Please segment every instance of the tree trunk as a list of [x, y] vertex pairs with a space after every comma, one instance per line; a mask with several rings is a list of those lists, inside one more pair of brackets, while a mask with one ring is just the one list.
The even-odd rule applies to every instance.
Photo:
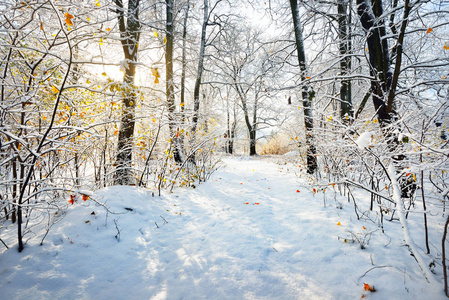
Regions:
[[137, 55], [140, 32], [140, 23], [138, 18], [139, 8], [139, 0], [129, 0], [128, 5], [126, 23], [125, 22], [125, 13], [122, 0], [114, 0], [116, 7], [116, 11], [118, 20], [123, 52], [128, 66], [125, 71], [124, 78], [123, 100], [124, 108], [121, 116], [118, 140], [116, 163], [116, 170], [114, 176], [114, 180], [115, 184], [125, 185], [132, 183], [132, 154], [133, 138], [135, 123], [135, 110], [137, 98], [134, 89], [134, 81], [136, 70]]
[[257, 155], [256, 148], [256, 131], [254, 127], [254, 125], [251, 131], [250, 129], [249, 135], [250, 143], [249, 151], [250, 156], [254, 156]]
[[202, 32], [201, 36], [200, 49], [198, 62], [198, 66], [197, 75], [194, 88], [194, 101], [193, 114], [192, 123], [193, 121], [192, 130], [192, 134], [195, 135], [198, 123], [198, 117], [200, 105], [200, 90], [202, 78], [202, 74], [204, 69], [203, 63], [204, 64], [205, 49], [206, 39], [206, 32], [208, 17], [208, 0], [204, 0], [204, 15], [202, 27]]
[[[357, 0], [358, 8], [358, 12], [362, 25], [366, 32], [369, 53], [370, 73], [374, 78], [371, 82], [372, 97], [374, 106], [377, 112], [380, 125], [385, 136], [389, 142], [390, 151], [395, 151], [399, 144], [398, 135], [393, 133], [394, 129], [390, 125], [399, 118], [395, 109], [395, 103], [394, 98], [401, 66], [402, 49], [402, 45], [408, 20], [408, 15], [411, 9], [409, 0], [405, 0], [404, 13], [398, 41], [399, 45], [396, 49], [396, 60], [394, 77], [391, 68], [391, 59], [388, 47], [388, 41], [386, 34], [385, 23], [382, 18], [383, 12], [382, 0]], [[404, 156], [400, 155], [396, 159], [402, 160]]]
[[297, 0], [290, 0], [290, 3], [295, 35], [295, 42], [297, 50], [298, 61], [301, 74], [300, 73], [302, 84], [302, 96], [304, 111], [304, 120], [306, 136], [307, 156], [307, 173], [311, 174], [314, 173], [317, 168], [316, 149], [314, 144], [313, 127], [313, 115], [311, 106], [315, 93], [306, 82], [306, 77], [307, 71], [304, 44], [302, 33], [302, 27], [300, 22], [299, 11]]
[[184, 112], [183, 114], [185, 107], [184, 108], [185, 98], [185, 89], [186, 67], [186, 49], [187, 27], [187, 22], [189, 13], [190, 5], [190, 0], [187, 0], [183, 26], [182, 45], [182, 64], [181, 85], [180, 98], [181, 108], [181, 112], [182, 112], [181, 116], [182, 122], [184, 119]]
[[[351, 60], [350, 51], [350, 40], [351, 38], [349, 33], [350, 19], [350, 13], [348, 13], [348, 6], [346, 0], [338, 0], [337, 7], [338, 5], [338, 22], [339, 26], [338, 30], [339, 42], [339, 51], [341, 56], [340, 61], [340, 66], [341, 76], [347, 76], [350, 71]], [[346, 79], [342, 79], [340, 87], [340, 116], [345, 124], [349, 124], [353, 118], [353, 109], [351, 95], [351, 84], [350, 80]]]
[[174, 0], [166, 0], [166, 50], [165, 54], [166, 68], [166, 93], [168, 110], [169, 128], [172, 146], [173, 152], [173, 156], [176, 163], [180, 163], [183, 161], [182, 156], [182, 152], [181, 145], [178, 139], [179, 137], [179, 129], [176, 128], [176, 119], [174, 87], [173, 64], [173, 49], [174, 37], [173, 14], [173, 10]]
[[[390, 56], [389, 56], [387, 40], [385, 37], [385, 26], [383, 22], [377, 22], [377, 18], [381, 16], [383, 12], [381, 0], [357, 0], [358, 12], [361, 22], [367, 34], [367, 39], [370, 67], [370, 75], [374, 77], [375, 79], [371, 81], [371, 86], [373, 103], [378, 115], [379, 122], [385, 133], [386, 128], [391, 124], [392, 118], [392, 114], [389, 114], [388, 109], [384, 101], [391, 84], [392, 74], [390, 68]], [[370, 6], [366, 5], [371, 2]]]

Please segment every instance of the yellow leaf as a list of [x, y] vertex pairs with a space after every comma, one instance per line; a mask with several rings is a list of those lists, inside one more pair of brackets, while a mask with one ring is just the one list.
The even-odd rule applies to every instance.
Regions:
[[327, 118], [328, 121], [332, 121], [333, 117], [334, 116], [330, 116]]
[[157, 31], [154, 31], [154, 35], [157, 39], [158, 35]]
[[378, 121], [379, 120], [375, 119], [374, 118], [373, 123], [377, 123]]
[[154, 117], [152, 120], [155, 124], [156, 120]]
[[445, 50], [449, 50], [449, 47], [447, 41], [443, 47]]
[[99, 45], [103, 45], [103, 40], [104, 39], [100, 38], [99, 43]]
[[179, 104], [181, 107], [185, 105], [185, 103], [181, 103]]
[[167, 39], [168, 38], [164, 37], [164, 43], [167, 43]]
[[52, 86], [51, 89], [53, 93], [57, 94], [59, 91], [55, 86]]
[[95, 3], [96, 6], [99, 7], [100, 7], [100, 1], [98, 0], [96, 0]]
[[111, 32], [111, 27], [110, 29], [109, 27], [105, 30], [109, 32], [110, 30]]
[[341, 222], [338, 222], [337, 225], [340, 226], [341, 226]]
[[415, 182], [416, 182], [416, 175], [413, 173], [412, 175]]

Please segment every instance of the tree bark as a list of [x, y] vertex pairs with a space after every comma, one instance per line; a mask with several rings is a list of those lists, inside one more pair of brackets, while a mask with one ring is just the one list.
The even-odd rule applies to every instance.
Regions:
[[301, 74], [300, 73], [302, 84], [302, 96], [304, 111], [304, 120], [306, 137], [307, 155], [307, 173], [311, 174], [314, 173], [317, 168], [316, 149], [314, 144], [313, 127], [313, 123], [312, 100], [314, 99], [315, 93], [309, 86], [306, 80], [307, 71], [305, 53], [303, 36], [302, 35], [302, 27], [300, 21], [298, 4], [297, 0], [290, 0], [291, 9], [295, 36], [295, 42], [297, 50], [298, 61]]

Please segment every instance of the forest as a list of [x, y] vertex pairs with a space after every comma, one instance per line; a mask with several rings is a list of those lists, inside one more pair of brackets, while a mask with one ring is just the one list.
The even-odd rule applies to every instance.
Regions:
[[[74, 225], [75, 211], [84, 207], [108, 228], [115, 243], [120, 243], [123, 227], [135, 228], [136, 239], [155, 235], [144, 230], [144, 225], [160, 232], [175, 224], [166, 205], [182, 207], [193, 214], [200, 212], [195, 199], [204, 199], [204, 209], [215, 196], [222, 200], [213, 204], [217, 211], [225, 212], [226, 194], [237, 203], [259, 209], [275, 227], [274, 210], [287, 218], [296, 210], [316, 212], [333, 207], [335, 214], [345, 213], [347, 220], [337, 223], [368, 222], [372, 229], [363, 236], [349, 228], [334, 238], [338, 244], [350, 242], [360, 246], [357, 253], [369, 247], [369, 240], [388, 238], [397, 243], [395, 255], [408, 256], [412, 263], [405, 263], [407, 270], [418, 269], [413, 278], [440, 297], [449, 296], [446, 250], [449, 221], [446, 205], [449, 196], [449, 0], [164, 0], [0, 0], [0, 258], [0, 272], [26, 265], [25, 255], [38, 255], [44, 245], [55, 243], [56, 233], [64, 235], [64, 245], [77, 243], [61, 230], [90, 223]], [[185, 283], [185, 294], [160, 295], [154, 291], [134, 295], [134, 299], [211, 299], [213, 290], [187, 291], [192, 284]], [[278, 294], [227, 294], [225, 289], [218, 299], [299, 299], [292, 291]], [[383, 299], [404, 294], [382, 294], [381, 287], [360, 282], [363, 298]], [[216, 234], [224, 234], [230, 224], [241, 219], [216, 215], [221, 228]], [[338, 294], [307, 294], [313, 299], [348, 299], [345, 290]], [[152, 214], [146, 218], [126, 219], [116, 212], [124, 209], [128, 213]], [[276, 186], [279, 192], [275, 202], [265, 203], [260, 200]], [[245, 190], [248, 177], [253, 182], [267, 180], [256, 190]], [[298, 206], [278, 200], [283, 198], [317, 202]], [[173, 237], [164, 244], [178, 243], [183, 234], [167, 231]], [[270, 227], [249, 210], [252, 220], [262, 228]], [[220, 197], [212, 191], [224, 190], [224, 180], [235, 180]], [[268, 248], [280, 256], [282, 247], [278, 241]], [[287, 226], [277, 232], [286, 239], [290, 238]], [[4, 292], [3, 296], [13, 299], [23, 299], [21, 295]], [[91, 299], [93, 294], [76, 294], [75, 299]], [[413, 295], [402, 271], [404, 282], [406, 295]], [[140, 193], [146, 193], [149, 204], [141, 204]], [[188, 214], [176, 211], [177, 216], [187, 222]], [[188, 224], [177, 223], [181, 230], [190, 231]], [[288, 177], [285, 182], [276, 177], [279, 172]], [[432, 299], [425, 295], [415, 295], [413, 299]], [[103, 201], [117, 194], [123, 199]], [[388, 248], [377, 245], [373, 254]], [[180, 195], [190, 200], [178, 204]], [[197, 244], [187, 239], [181, 246]], [[319, 218], [311, 226], [318, 229]], [[371, 257], [371, 268], [378, 270]], [[224, 262], [215, 267], [227, 268]], [[193, 224], [202, 224], [199, 217]], [[6, 260], [10, 267], [1, 267]]]

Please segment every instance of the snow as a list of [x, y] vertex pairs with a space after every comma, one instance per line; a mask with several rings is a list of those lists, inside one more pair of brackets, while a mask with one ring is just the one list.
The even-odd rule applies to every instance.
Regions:
[[[114, 186], [90, 193], [90, 199], [70, 205], [63, 219], [52, 227], [42, 246], [38, 246], [42, 237], [29, 240], [21, 254], [16, 251], [17, 246], [0, 250], [0, 299], [153, 299], [362, 299], [445, 299], [442, 285], [427, 284], [420, 268], [400, 239], [390, 238], [403, 235], [399, 222], [386, 222], [384, 234], [373, 217], [356, 220], [353, 205], [330, 186], [315, 193], [306, 183], [305, 173], [299, 178], [299, 166], [283, 162], [281, 158], [223, 158], [225, 166], [217, 171], [210, 180], [194, 189], [178, 187], [172, 194], [166, 191], [161, 197], [152, 197], [152, 190], [134, 187]], [[0, 229], [0, 237], [11, 246], [15, 235], [15, 224]], [[370, 198], [358, 191], [354, 196], [360, 200], [359, 207], [368, 205], [361, 200]], [[364, 291], [364, 282], [375, 287], [376, 292]], [[365, 250], [357, 242], [350, 243], [355, 237], [365, 242]], [[418, 233], [410, 221], [411, 234]], [[438, 269], [436, 278], [441, 279], [441, 273]]]
[[358, 146], [360, 150], [364, 150], [365, 148], [369, 148], [369, 147], [371, 140], [371, 136], [374, 134], [371, 132], [364, 132], [357, 138], [356, 143]]
[[119, 70], [124, 73], [125, 73], [128, 68], [129, 70], [129, 67], [128, 60], [122, 60], [121, 62], [120, 60]]

